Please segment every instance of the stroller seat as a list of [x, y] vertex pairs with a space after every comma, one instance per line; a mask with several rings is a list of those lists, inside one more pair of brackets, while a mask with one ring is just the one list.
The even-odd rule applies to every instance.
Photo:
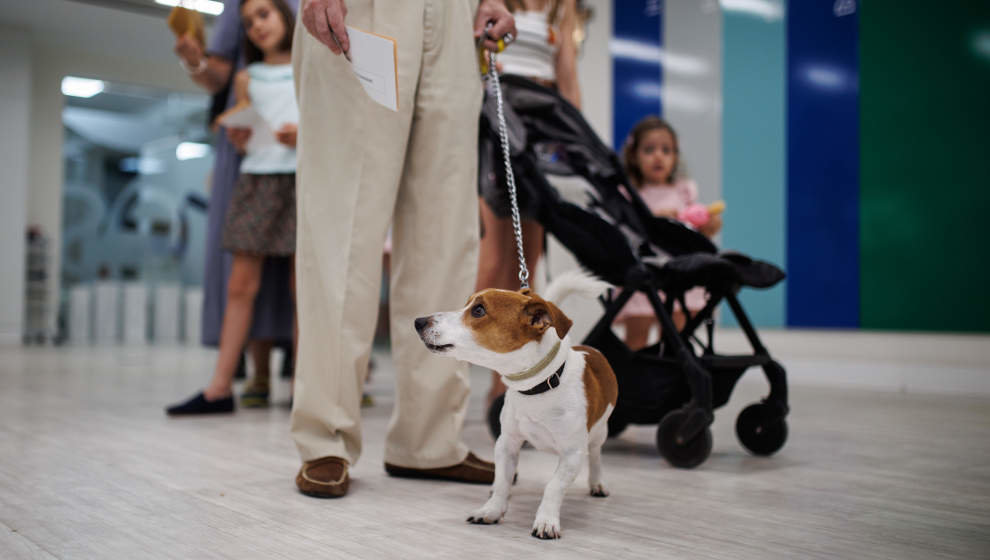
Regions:
[[658, 268], [654, 268], [654, 275], [662, 289], [673, 292], [684, 292], [695, 286], [700, 286], [713, 290], [719, 290], [728, 288], [741, 282], [739, 273], [733, 263], [715, 255], [696, 253], [671, 258]]
[[774, 286], [780, 282], [786, 277], [786, 273], [774, 264], [765, 261], [754, 259], [744, 254], [733, 251], [723, 251], [719, 256], [723, 259], [731, 262], [735, 269], [742, 285], [760, 289], [766, 289]]
[[767, 289], [777, 284], [787, 276], [781, 269], [770, 263], [752, 258], [737, 252], [726, 252], [716, 255], [698, 253], [674, 257], [665, 262], [662, 266], [653, 267], [655, 275], [663, 289], [674, 291], [685, 291], [695, 286], [702, 286], [710, 290], [725, 291], [744, 286], [761, 289]]

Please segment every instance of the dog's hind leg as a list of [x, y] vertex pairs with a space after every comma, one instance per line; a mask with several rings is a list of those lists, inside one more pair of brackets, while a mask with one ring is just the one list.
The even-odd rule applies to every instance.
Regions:
[[594, 425], [589, 435], [588, 447], [589, 469], [588, 483], [591, 495], [597, 497], [607, 497], [609, 493], [601, 477], [601, 448], [607, 438], [607, 415]]

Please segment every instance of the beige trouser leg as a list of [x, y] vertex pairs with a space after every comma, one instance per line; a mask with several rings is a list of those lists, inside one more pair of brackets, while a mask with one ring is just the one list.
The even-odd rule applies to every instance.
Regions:
[[382, 246], [394, 207], [392, 307], [393, 349], [398, 380], [396, 405], [388, 436], [385, 461], [408, 467], [426, 468], [458, 464], [468, 452], [459, 440], [468, 391], [466, 369], [451, 359], [430, 355], [411, 328], [414, 317], [463, 305], [472, 288], [477, 245], [476, 164], [477, 123], [481, 97], [471, 31], [475, 3], [467, 0], [348, 1], [348, 24], [398, 39], [399, 110], [398, 114], [369, 101], [343, 58], [335, 56], [297, 24], [294, 60], [301, 116], [298, 177], [297, 276], [300, 337], [291, 431], [303, 461], [334, 455], [355, 463], [361, 452], [360, 395], [369, 357], [379, 295]]

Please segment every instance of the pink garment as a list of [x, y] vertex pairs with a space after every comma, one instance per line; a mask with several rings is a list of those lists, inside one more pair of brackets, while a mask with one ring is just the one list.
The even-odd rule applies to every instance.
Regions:
[[685, 209], [690, 205], [697, 202], [698, 192], [696, 183], [690, 179], [682, 178], [677, 180], [673, 184], [645, 185], [639, 189], [638, 193], [653, 213], [657, 214], [661, 212], [679, 212]]
[[[677, 179], [673, 184], [645, 185], [639, 189], [638, 193], [650, 209], [655, 215], [664, 212], [679, 212], [697, 202], [698, 190], [695, 182], [686, 178]], [[616, 322], [620, 322], [629, 317], [654, 317], [654, 312], [646, 295], [640, 292], [633, 295], [617, 316]], [[685, 293], [685, 299], [688, 309], [693, 313], [702, 309], [707, 302], [707, 294], [703, 288], [697, 287]], [[680, 311], [681, 307], [679, 302], [675, 302], [674, 310]], [[662, 292], [658, 292], [662, 301], [666, 301], [666, 295]]]

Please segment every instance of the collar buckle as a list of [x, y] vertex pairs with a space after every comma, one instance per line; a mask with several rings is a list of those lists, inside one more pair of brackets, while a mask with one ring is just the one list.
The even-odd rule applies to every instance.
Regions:
[[518, 392], [524, 395], [534, 395], [543, 393], [553, 389], [559, 386], [561, 381], [560, 381], [566, 362], [563, 362], [560, 366], [553, 374], [541, 383], [527, 390]]

